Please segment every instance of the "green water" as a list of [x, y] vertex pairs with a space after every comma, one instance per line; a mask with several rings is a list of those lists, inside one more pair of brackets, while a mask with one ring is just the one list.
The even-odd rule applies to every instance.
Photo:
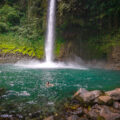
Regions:
[[[80, 88], [85, 88], [89, 90], [99, 89], [100, 90], [111, 90], [115, 88], [120, 87], [120, 71], [115, 71], [96, 69], [81, 70], [69, 69], [24, 69], [17, 67], [12, 66], [14, 65], [0, 65], [0, 88], [4, 88], [6, 89], [6, 93], [4, 94], [0, 100], [0, 112], [7, 111], [5, 112], [12, 111], [22, 112], [26, 113], [27, 110], [28, 114], [30, 112], [36, 111], [40, 109], [44, 109], [45, 112], [51, 110], [49, 111], [53, 111], [57, 108], [54, 106], [60, 102], [58, 101], [64, 101], [65, 98], [70, 97]], [[47, 81], [54, 84], [54, 87], [48, 88], [45, 85]]]

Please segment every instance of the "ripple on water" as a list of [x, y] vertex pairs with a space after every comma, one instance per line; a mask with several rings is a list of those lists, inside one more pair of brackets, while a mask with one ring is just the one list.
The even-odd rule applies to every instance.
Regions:
[[28, 91], [23, 91], [19, 93], [18, 92], [18, 96], [30, 96], [30, 93], [26, 92]]

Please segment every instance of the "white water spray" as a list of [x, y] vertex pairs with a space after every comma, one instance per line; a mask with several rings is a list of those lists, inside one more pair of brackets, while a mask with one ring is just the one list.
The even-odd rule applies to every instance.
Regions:
[[45, 51], [45, 62], [52, 62], [54, 58], [53, 52], [54, 46], [55, 32], [55, 17], [56, 9], [55, 11], [56, 7], [56, 0], [50, 0], [48, 11], [48, 15], [47, 26], [47, 32], [46, 36]]

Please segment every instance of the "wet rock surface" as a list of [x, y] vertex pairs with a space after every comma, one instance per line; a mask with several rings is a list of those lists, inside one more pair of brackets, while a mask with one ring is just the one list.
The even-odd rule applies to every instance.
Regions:
[[117, 89], [110, 91], [106, 92], [107, 95], [111, 97], [112, 97], [113, 100], [120, 100], [120, 88], [117, 88]]
[[98, 99], [99, 103], [110, 104], [112, 104], [112, 98], [109, 96], [100, 96]]

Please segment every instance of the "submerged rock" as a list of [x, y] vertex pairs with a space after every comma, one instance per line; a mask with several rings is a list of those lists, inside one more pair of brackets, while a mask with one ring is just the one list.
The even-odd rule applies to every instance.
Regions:
[[110, 95], [108, 96], [112, 97], [113, 100], [120, 100], [120, 88], [117, 88], [117, 89], [110, 91], [106, 92], [106, 95]]
[[40, 116], [41, 115], [41, 111], [36, 111], [38, 112], [31, 113], [28, 115], [32, 118], [35, 118]]

